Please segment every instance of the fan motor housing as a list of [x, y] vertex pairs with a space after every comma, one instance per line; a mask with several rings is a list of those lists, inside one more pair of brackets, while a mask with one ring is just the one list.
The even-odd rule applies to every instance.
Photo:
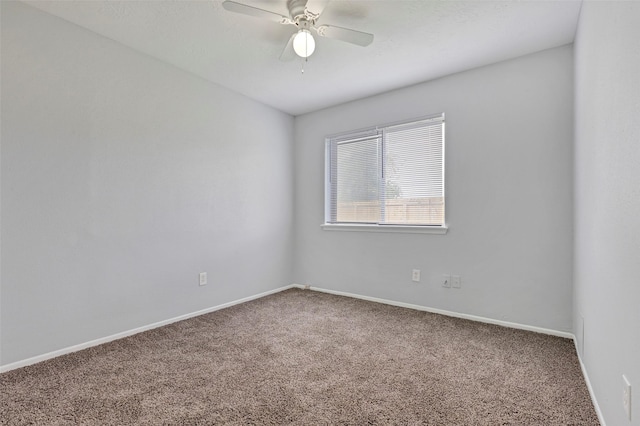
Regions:
[[297, 23], [301, 18], [306, 18], [305, 11], [307, 1], [305, 0], [287, 0], [287, 6], [290, 13], [291, 18]]

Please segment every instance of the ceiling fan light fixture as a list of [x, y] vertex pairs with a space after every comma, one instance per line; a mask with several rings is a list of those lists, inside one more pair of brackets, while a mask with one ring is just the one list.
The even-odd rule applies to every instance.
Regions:
[[305, 29], [301, 29], [294, 38], [293, 43], [293, 48], [296, 54], [302, 58], [306, 58], [310, 56], [314, 52], [315, 48], [315, 41], [312, 35], [309, 31]]

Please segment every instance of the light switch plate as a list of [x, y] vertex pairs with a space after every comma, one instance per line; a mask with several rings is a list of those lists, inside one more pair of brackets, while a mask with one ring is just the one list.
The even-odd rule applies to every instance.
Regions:
[[444, 274], [443, 273], [441, 282], [443, 287], [450, 288], [451, 286], [451, 275], [447, 274]]

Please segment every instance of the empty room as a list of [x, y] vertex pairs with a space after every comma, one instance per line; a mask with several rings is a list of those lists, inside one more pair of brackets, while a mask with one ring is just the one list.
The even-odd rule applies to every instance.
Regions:
[[429, 425], [640, 425], [640, 1], [259, 0], [0, 0], [0, 425], [424, 424]]

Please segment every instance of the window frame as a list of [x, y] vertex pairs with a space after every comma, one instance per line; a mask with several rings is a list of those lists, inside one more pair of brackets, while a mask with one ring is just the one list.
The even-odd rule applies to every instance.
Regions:
[[[325, 186], [324, 209], [324, 222], [320, 227], [326, 231], [376, 232], [409, 233], [446, 234], [448, 229], [446, 218], [446, 213], [445, 146], [445, 112], [394, 122], [356, 130], [329, 135], [325, 137]], [[436, 121], [442, 123], [442, 179], [444, 216], [442, 225], [398, 224], [331, 222], [331, 200], [333, 185], [331, 180], [332, 142], [343, 140], [350, 140], [359, 138], [383, 137], [385, 129], [420, 122], [422, 121]]]

